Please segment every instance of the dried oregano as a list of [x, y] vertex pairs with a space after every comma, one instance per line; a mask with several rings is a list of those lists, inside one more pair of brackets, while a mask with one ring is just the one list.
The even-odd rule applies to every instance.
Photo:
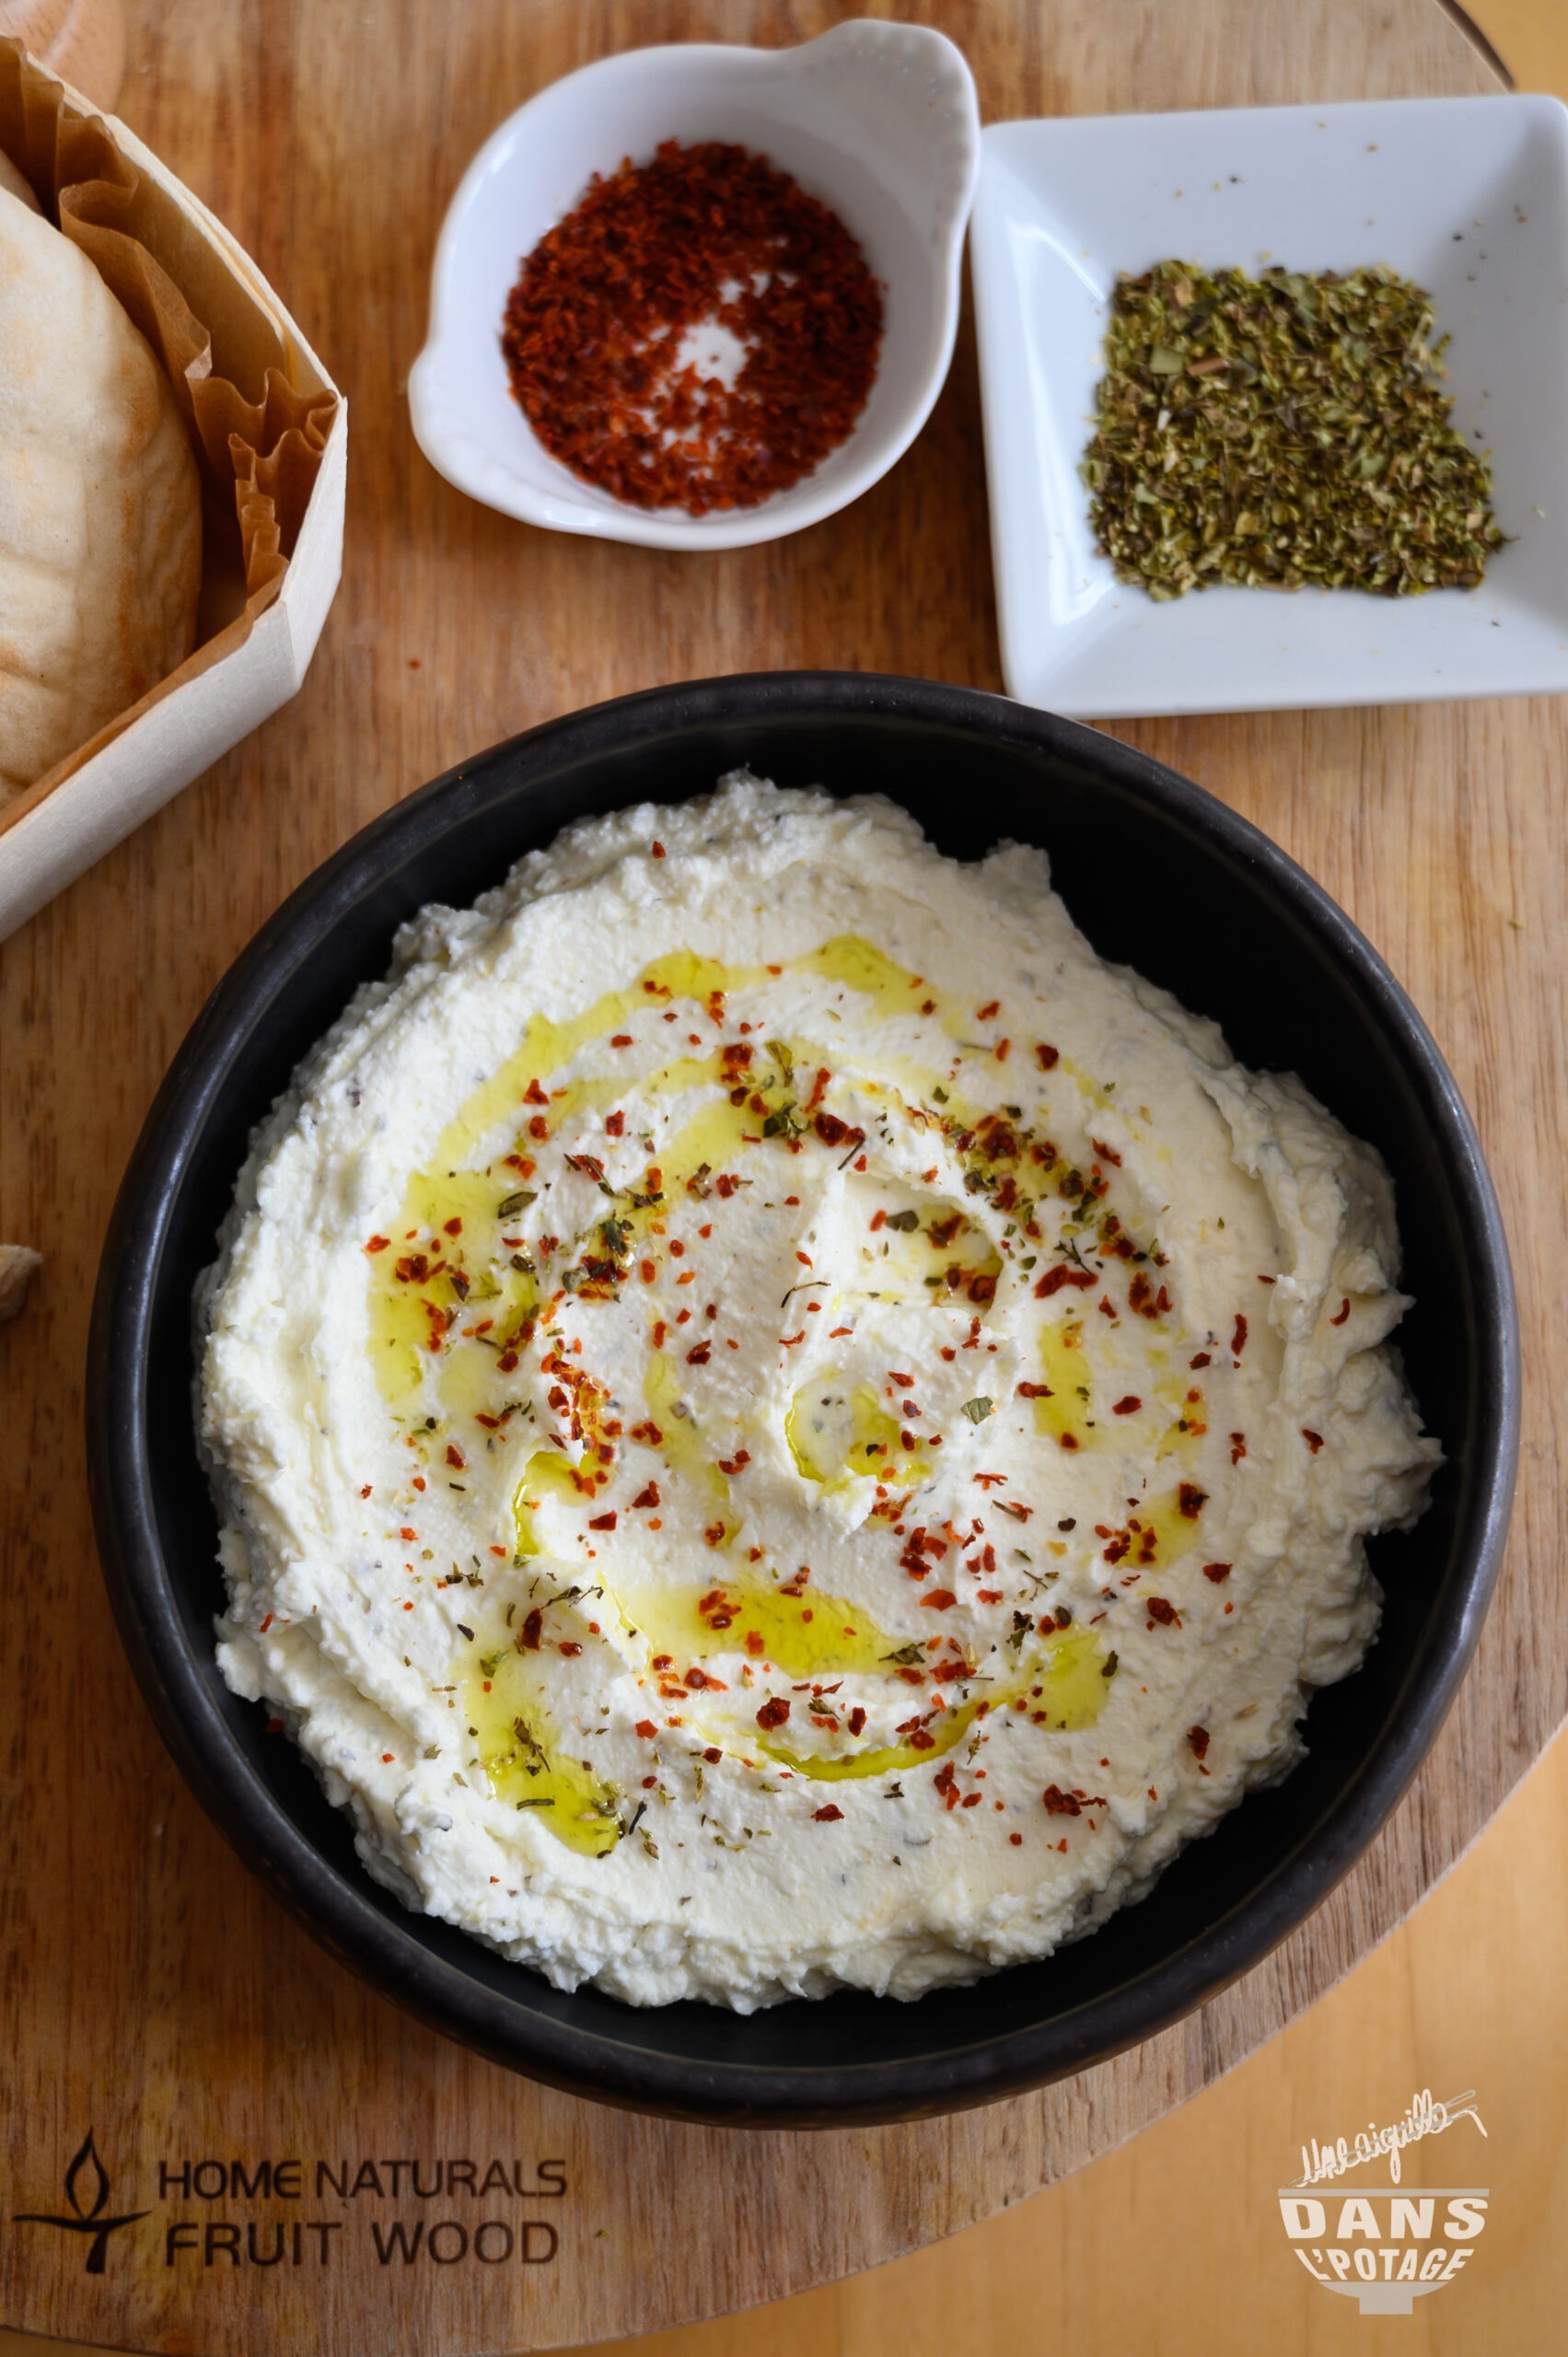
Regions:
[[1121, 575], [1165, 599], [1215, 582], [1295, 587], [1306, 582], [1399, 595], [1480, 583], [1488, 553], [1504, 542], [1492, 511], [1490, 469], [1453, 425], [1440, 382], [1446, 336], [1434, 342], [1431, 299], [1423, 290], [1381, 266], [1313, 276], [1272, 266], [1258, 278], [1168, 261], [1136, 277], [1121, 274], [1113, 296], [1095, 434], [1081, 465], [1098, 539]]

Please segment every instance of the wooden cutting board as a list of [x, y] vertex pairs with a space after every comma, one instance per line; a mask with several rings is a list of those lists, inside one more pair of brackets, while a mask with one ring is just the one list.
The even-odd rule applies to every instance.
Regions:
[[[0, 1235], [41, 1246], [47, 1264], [26, 1317], [0, 1333], [0, 1527], [6, 1612], [0, 1685], [9, 1802], [0, 1903], [0, 2049], [9, 2057], [0, 2172], [0, 2325], [101, 2345], [239, 2357], [360, 2349], [444, 2357], [583, 2342], [738, 2307], [865, 2266], [963, 2226], [1074, 2169], [1213, 2080], [1314, 2000], [1400, 1919], [1461, 1852], [1568, 1713], [1568, 1627], [1559, 1607], [1565, 1496], [1550, 1402], [1568, 1374], [1553, 1267], [1562, 1239], [1568, 721], [1551, 702], [1143, 723], [1118, 729], [1244, 810], [1318, 875], [1367, 931], [1423, 1005], [1479, 1118], [1511, 1225], [1523, 1311], [1527, 1414], [1516, 1538], [1475, 1666], [1418, 1784], [1382, 1838], [1314, 1920], [1244, 1982], [1172, 2032], [1045, 2094], [923, 2127], [792, 2137], [698, 2130], [622, 2116], [531, 2087], [419, 2029], [329, 1961], [260, 1892], [176, 1779], [116, 1644], [93, 1555], [80, 1437], [81, 1369], [90, 1289], [114, 1186], [159, 1077], [209, 988], [285, 892], [365, 819], [474, 749], [569, 707], [664, 679], [772, 666], [856, 665], [998, 686], [974, 354], [967, 331], [939, 409], [912, 453], [856, 506], [794, 540], [703, 559], [535, 533], [469, 503], [425, 467], [409, 435], [403, 379], [422, 340], [430, 250], [444, 206], [470, 153], [500, 117], [559, 73], [611, 49], [681, 37], [796, 41], [852, 12], [803, 0], [483, 0], [350, 11], [337, 0], [134, 0], [124, 117], [238, 234], [342, 376], [354, 413], [345, 583], [304, 693], [0, 950]], [[1480, 90], [1495, 83], [1432, 0], [935, 0], [912, 6], [967, 48], [988, 117]]]

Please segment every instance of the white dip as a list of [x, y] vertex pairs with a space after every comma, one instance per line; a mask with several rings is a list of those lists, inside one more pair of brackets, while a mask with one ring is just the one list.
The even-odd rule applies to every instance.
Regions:
[[1049, 888], [1042, 854], [1013, 845], [970, 867], [939, 857], [895, 807], [778, 791], [745, 775], [684, 808], [636, 808], [572, 829], [468, 911], [429, 908], [401, 935], [392, 977], [361, 992], [259, 1132], [205, 1291], [201, 1427], [224, 1518], [224, 1675], [279, 1715], [356, 1828], [359, 1854], [379, 1882], [568, 1988], [587, 1980], [639, 2004], [694, 1995], [742, 2010], [846, 1983], [902, 1997], [1051, 1950], [1141, 1893], [1182, 1844], [1296, 1759], [1308, 1689], [1355, 1669], [1378, 1617], [1362, 1536], [1416, 1515], [1435, 1461], [1386, 1340], [1405, 1307], [1387, 1174], [1295, 1081], [1239, 1069], [1214, 1027], [1091, 950]]

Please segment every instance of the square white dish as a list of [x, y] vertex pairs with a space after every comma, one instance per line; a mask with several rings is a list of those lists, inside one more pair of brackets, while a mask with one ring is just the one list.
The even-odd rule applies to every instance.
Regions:
[[[1568, 690], [1568, 109], [1551, 98], [1499, 96], [1010, 122], [987, 128], [970, 237], [1003, 672], [1011, 695], [1074, 715], [1104, 717], [1386, 702]], [[1494, 510], [1512, 543], [1492, 558], [1480, 588], [1391, 598], [1351, 590], [1281, 592], [1221, 585], [1162, 603], [1121, 580], [1096, 544], [1078, 465], [1091, 434], [1109, 296], [1118, 277], [1169, 257], [1256, 273], [1271, 261], [1313, 273], [1384, 262], [1432, 294], [1457, 427], [1492, 457]]]

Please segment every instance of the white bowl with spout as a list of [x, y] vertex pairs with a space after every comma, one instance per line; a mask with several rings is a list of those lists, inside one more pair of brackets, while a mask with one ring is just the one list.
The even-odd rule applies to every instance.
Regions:
[[[476, 156], [452, 201], [436, 249], [429, 337], [408, 379], [414, 437], [436, 470], [471, 497], [534, 525], [662, 548], [715, 550], [761, 542], [817, 523], [876, 483], [914, 439], [933, 407], [950, 364], [958, 321], [961, 250], [979, 169], [979, 111], [972, 77], [960, 51], [941, 34], [914, 26], [855, 18], [803, 45], [783, 50], [699, 44], [651, 48], [608, 57], [554, 83], [507, 118]], [[877, 372], [864, 411], [849, 436], [806, 477], [755, 506], [695, 517], [679, 508], [641, 509], [584, 481], [544, 449], [512, 394], [500, 341], [505, 310], [523, 260], [550, 227], [577, 204], [593, 173], [612, 174], [627, 157], [641, 163], [668, 140], [727, 142], [761, 155], [840, 215], [883, 288], [886, 322]]]

